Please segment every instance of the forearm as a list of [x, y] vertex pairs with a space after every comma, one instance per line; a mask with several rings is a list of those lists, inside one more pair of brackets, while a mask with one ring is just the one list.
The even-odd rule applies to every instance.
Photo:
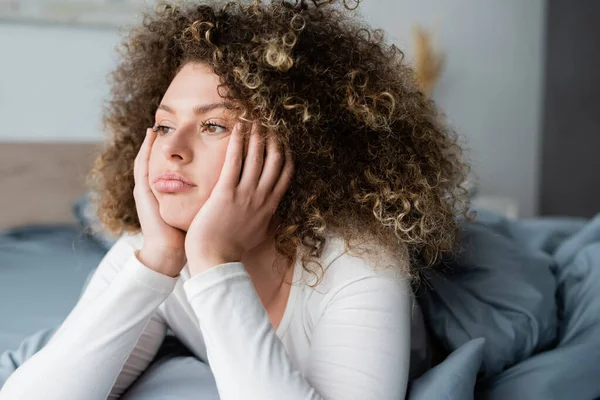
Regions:
[[313, 400], [325, 398], [331, 400], [354, 398], [381, 400], [405, 398], [410, 358], [410, 316], [411, 292], [407, 280], [397, 280], [391, 271], [388, 277], [376, 274], [344, 280], [328, 290], [320, 309], [318, 319], [311, 328], [310, 347], [304, 355], [302, 369], [293, 363], [276, 333], [242, 263], [233, 263], [218, 265], [199, 274], [184, 283], [184, 290], [198, 318], [205, 340], [209, 360], [222, 399], [291, 399]]
[[216, 380], [220, 396], [223, 400], [244, 399], [289, 399], [316, 400], [321, 398], [307, 382], [288, 356], [282, 343], [277, 336], [244, 268], [241, 263], [229, 263], [213, 267], [185, 282], [184, 287], [189, 300], [199, 320], [206, 344], [210, 365]]
[[0, 392], [0, 400], [32, 399], [65, 400], [73, 399], [106, 400], [123, 366], [151, 317], [173, 289], [175, 281], [143, 266], [132, 256], [124, 268], [98, 297], [87, 302], [79, 303], [47, 345], [28, 360], [11, 375]]

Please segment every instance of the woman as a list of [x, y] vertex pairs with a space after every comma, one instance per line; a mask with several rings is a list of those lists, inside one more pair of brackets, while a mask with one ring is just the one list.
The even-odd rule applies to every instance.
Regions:
[[410, 283], [419, 267], [430, 266], [453, 247], [457, 229], [456, 215], [464, 211], [461, 184], [467, 171], [454, 135], [439, 123], [435, 109], [418, 89], [399, 51], [335, 6], [282, 1], [266, 4], [256, 1], [250, 4], [165, 6], [145, 18], [143, 24], [132, 31], [121, 50], [122, 60], [113, 74], [112, 98], [104, 120], [113, 138], [90, 174], [99, 196], [98, 213], [107, 230], [123, 234], [102, 261], [81, 298], [47, 346], [22, 365], [5, 383], [0, 399], [117, 399], [149, 365], [169, 329], [200, 359], [210, 364], [221, 399], [399, 399], [405, 396], [409, 368], [411, 293]]

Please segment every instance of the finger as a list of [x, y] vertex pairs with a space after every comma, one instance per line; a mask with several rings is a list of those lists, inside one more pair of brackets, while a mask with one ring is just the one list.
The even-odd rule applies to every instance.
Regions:
[[282, 153], [281, 147], [275, 134], [270, 133], [267, 140], [267, 153], [262, 175], [258, 184], [258, 192], [266, 194], [271, 193], [279, 177], [284, 161], [284, 157]]
[[285, 164], [277, 182], [273, 190], [273, 210], [275, 210], [288, 189], [293, 177], [294, 171], [294, 163], [292, 154], [289, 150], [285, 150]]
[[225, 161], [216, 186], [219, 187], [226, 187], [233, 188], [237, 186], [240, 178], [241, 172], [243, 152], [243, 140], [242, 131], [243, 125], [241, 122], [236, 124], [230, 136], [228, 147], [226, 152]]
[[136, 185], [142, 185], [149, 186], [148, 180], [149, 170], [148, 166], [151, 152], [152, 145], [156, 137], [156, 133], [149, 127], [146, 131], [146, 135], [134, 162], [134, 181]]
[[243, 164], [242, 170], [242, 174], [239, 185], [247, 188], [256, 188], [263, 170], [265, 144], [261, 134], [260, 126], [258, 122], [254, 122], [252, 126], [249, 143], [248, 153]]

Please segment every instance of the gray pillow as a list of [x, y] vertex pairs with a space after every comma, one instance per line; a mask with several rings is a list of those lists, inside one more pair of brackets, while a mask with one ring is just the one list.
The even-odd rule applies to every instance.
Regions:
[[555, 263], [551, 256], [540, 251], [532, 251], [515, 237], [518, 221], [513, 221], [496, 214], [479, 212], [478, 220], [462, 225], [461, 234], [463, 250], [458, 252], [455, 257], [447, 260], [443, 274], [431, 268], [424, 273], [429, 285], [430, 291], [422, 284], [417, 297], [428, 325], [446, 351], [451, 352], [473, 339], [480, 337], [486, 338], [480, 372], [486, 379], [554, 345], [558, 329], [557, 308], [554, 298], [557, 286], [553, 270]]
[[99, 221], [92, 200], [95, 195], [93, 192], [88, 192], [81, 197], [73, 204], [72, 209], [75, 218], [81, 227], [82, 227], [83, 233], [94, 239], [100, 245], [108, 251], [112, 246], [117, 241], [118, 237], [113, 236], [104, 230]]
[[474, 398], [476, 379], [482, 360], [485, 340], [482, 337], [468, 341], [452, 353], [441, 363], [428, 371], [421, 377], [411, 382], [410, 388], [408, 394], [407, 400], [436, 400], [440, 399], [451, 400], [468, 400]]

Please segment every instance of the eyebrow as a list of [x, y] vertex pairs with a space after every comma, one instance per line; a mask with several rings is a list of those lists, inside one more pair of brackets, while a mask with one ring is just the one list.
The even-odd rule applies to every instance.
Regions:
[[[197, 105], [193, 107], [193, 113], [197, 115], [201, 115], [218, 108], [227, 108], [229, 107], [228, 103], [223, 102], [219, 103], [215, 103], [203, 105]], [[170, 107], [164, 104], [160, 104], [157, 109], [161, 109], [172, 114], [176, 114], [174, 110]]]

